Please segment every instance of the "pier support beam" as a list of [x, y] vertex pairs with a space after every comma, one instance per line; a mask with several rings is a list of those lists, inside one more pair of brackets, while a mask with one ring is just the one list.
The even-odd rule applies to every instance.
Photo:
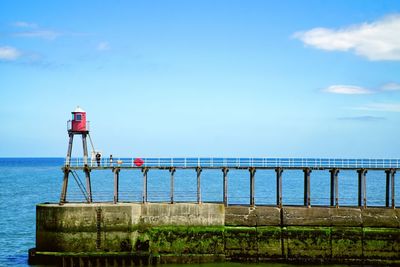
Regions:
[[64, 173], [62, 189], [60, 200], [60, 204], [62, 204], [66, 202], [67, 193], [68, 181], [70, 170], [68, 165], [66, 165], [63, 169], [63, 173]]
[[254, 167], [250, 167], [252, 168], [249, 168], [250, 176], [250, 206], [253, 207], [255, 206], [255, 175], [256, 169]]
[[276, 175], [276, 204], [280, 209], [282, 206], [282, 178], [283, 168], [279, 167], [275, 169]]
[[83, 162], [84, 160], [84, 165], [87, 166], [88, 164], [88, 154], [87, 145], [87, 141], [86, 139], [87, 135], [88, 134], [84, 133], [82, 135], [83, 151], [84, 155]]
[[120, 168], [113, 168], [114, 178], [114, 199], [113, 201], [115, 205], [119, 200], [119, 176]]
[[339, 200], [338, 181], [338, 177], [339, 169], [331, 169], [330, 171], [329, 169], [330, 175], [330, 205], [331, 207], [335, 206], [337, 209], [339, 206]]
[[174, 174], [176, 170], [175, 168], [171, 168], [169, 169], [170, 173], [170, 203], [173, 204], [174, 202]]
[[357, 169], [358, 177], [358, 206], [361, 207], [366, 208], [367, 204], [366, 187], [366, 176], [367, 170], [365, 169], [359, 169], [358, 171]]
[[68, 166], [70, 165], [71, 157], [72, 150], [73, 140], [74, 134], [70, 133], [69, 134], [69, 140], [67, 154], [65, 165]]
[[226, 208], [227, 205], [228, 207], [228, 177], [227, 177], [229, 170], [228, 168], [224, 168], [222, 169], [223, 175], [223, 202]]
[[88, 203], [91, 203], [92, 201], [92, 195], [91, 184], [90, 171], [91, 171], [89, 167], [86, 165], [85, 164], [84, 171], [86, 178], [86, 189], [88, 196]]
[[201, 199], [201, 175], [202, 169], [199, 167], [196, 168], [197, 178], [197, 203], [200, 204], [202, 200]]
[[311, 206], [310, 191], [310, 179], [311, 169], [309, 168], [305, 168], [304, 170], [303, 168], [304, 176], [304, 206], [309, 207]]
[[390, 170], [385, 170], [386, 176], [386, 202], [385, 200], [386, 207], [389, 207], [390, 205], [390, 198], [391, 200], [391, 207], [394, 208], [395, 208], [395, 175], [396, 171], [393, 169], [388, 169]]
[[142, 168], [142, 170], [141, 170], [143, 174], [143, 203], [147, 203], [147, 175], [149, 169], [147, 168]]

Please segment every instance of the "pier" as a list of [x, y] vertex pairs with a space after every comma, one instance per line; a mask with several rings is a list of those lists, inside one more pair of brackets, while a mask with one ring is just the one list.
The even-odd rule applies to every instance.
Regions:
[[[323, 159], [301, 158], [128, 158], [103, 157], [95, 148], [91, 139], [85, 111], [78, 107], [72, 114], [73, 119], [68, 125], [69, 140], [67, 154], [63, 168], [63, 181], [59, 203], [38, 204], [36, 208], [36, 247], [29, 251], [29, 263], [34, 264], [51, 264], [61, 266], [139, 266], [163, 263], [198, 263], [223, 261], [256, 262], [337, 263], [380, 265], [400, 265], [400, 210], [396, 209], [395, 186], [395, 174], [400, 168], [400, 159]], [[302, 173], [302, 185], [295, 185], [302, 190], [302, 201], [295, 206], [286, 204], [283, 194], [285, 187], [283, 175], [294, 170]], [[340, 193], [340, 175], [346, 172], [357, 174], [356, 204], [352, 206], [342, 205]], [[379, 172], [386, 181], [378, 186], [386, 193], [380, 207], [368, 205], [367, 183], [368, 173]], [[268, 184], [268, 189], [274, 189], [276, 193], [273, 204], [258, 203], [256, 196], [258, 176], [265, 172], [274, 173], [275, 184]], [[321, 190], [312, 186], [313, 176], [318, 170], [328, 174], [329, 190], [327, 194], [329, 205], [317, 206], [312, 197], [313, 190]], [[236, 183], [242, 191], [248, 188], [248, 199], [239, 205], [229, 200], [229, 180], [234, 171], [240, 171], [249, 178]], [[179, 186], [176, 182], [177, 175], [184, 170], [192, 173], [195, 201], [176, 199]], [[213, 179], [220, 181], [220, 201], [206, 201], [203, 195], [202, 182], [204, 172], [214, 170]], [[149, 190], [149, 175], [154, 171], [164, 172], [167, 180], [163, 180], [162, 193], [167, 193], [168, 197], [158, 202], [153, 202]], [[108, 187], [113, 193], [112, 198], [104, 201], [96, 200], [96, 189], [92, 184], [92, 173], [107, 172]], [[131, 180], [129, 186], [137, 191], [136, 198], [121, 199], [120, 176], [126, 173], [141, 175], [141, 188]], [[74, 135], [82, 136], [83, 158], [71, 158]], [[68, 191], [70, 180], [75, 181], [82, 200], [70, 200]], [[88, 156], [87, 137], [92, 147], [92, 155]], [[85, 181], [80, 180], [79, 174], [83, 174]]]
[[143, 176], [142, 203], [148, 203], [148, 173], [154, 170], [165, 170], [170, 177], [170, 203], [174, 203], [174, 174], [180, 170], [192, 170], [196, 177], [197, 203], [202, 203], [201, 190], [201, 176], [202, 170], [221, 170], [221, 179], [223, 179], [223, 205], [228, 206], [228, 189], [229, 170], [248, 170], [249, 182], [249, 198], [248, 205], [252, 207], [256, 205], [255, 198], [255, 180], [258, 172], [273, 170], [276, 176], [276, 206], [281, 208], [284, 204], [282, 198], [282, 173], [287, 170], [302, 170], [304, 177], [304, 184], [303, 205], [309, 208], [312, 204], [311, 193], [311, 186], [312, 172], [316, 170], [330, 172], [330, 206], [340, 207], [339, 180], [340, 171], [353, 171], [357, 173], [358, 179], [358, 190], [357, 199], [358, 207], [367, 208], [367, 200], [366, 183], [368, 171], [380, 171], [385, 177], [385, 207], [395, 208], [395, 175], [400, 166], [400, 160], [396, 159], [321, 159], [299, 158], [146, 158], [140, 159], [140, 167], [135, 162], [135, 158], [102, 159], [84, 158], [67, 158], [63, 169], [64, 175], [64, 181], [60, 201], [61, 205], [67, 201], [68, 176], [73, 171], [83, 171], [86, 178], [86, 189], [80, 188], [88, 203], [92, 202], [92, 195], [90, 177], [91, 171], [108, 170], [112, 172], [114, 183], [114, 193], [113, 202], [117, 203], [119, 199], [119, 180], [120, 172], [135, 170], [140, 170]]

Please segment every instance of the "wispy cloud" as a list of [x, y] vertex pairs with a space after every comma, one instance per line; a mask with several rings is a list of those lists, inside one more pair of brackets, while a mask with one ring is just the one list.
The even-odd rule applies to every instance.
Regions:
[[17, 37], [34, 38], [40, 38], [49, 40], [53, 40], [62, 35], [60, 32], [48, 29], [45, 29], [39, 26], [38, 24], [30, 22], [21, 21], [17, 21], [12, 24], [15, 28], [18, 28], [16, 32], [13, 33], [13, 36]]
[[16, 21], [18, 22], [14, 22], [13, 25], [13, 26], [21, 28], [37, 28], [37, 24], [28, 22], [20, 21]]
[[13, 47], [7, 46], [2, 46], [4, 47], [0, 47], [0, 60], [7, 61], [12, 61], [16, 60], [20, 57], [22, 53], [17, 49]]
[[294, 37], [309, 45], [319, 49], [330, 51], [350, 51], [356, 54], [367, 58], [370, 60], [400, 60], [400, 14], [396, 14], [387, 16], [380, 20], [369, 23], [363, 23], [358, 25], [354, 25], [338, 29], [320, 28], [315, 28], [307, 31], [294, 33]]
[[364, 122], [379, 121], [386, 120], [386, 118], [385, 117], [371, 116], [354, 116], [352, 117], [339, 117], [338, 120], [347, 121], [359, 121]]
[[96, 49], [99, 51], [103, 51], [110, 50], [110, 46], [108, 42], [101, 42], [97, 45]]
[[384, 84], [380, 89], [383, 91], [400, 91], [400, 83], [391, 82], [391, 83]]
[[53, 40], [60, 36], [62, 34], [60, 33], [55, 31], [49, 30], [36, 30], [32, 31], [20, 32], [14, 34], [14, 36], [19, 37], [37, 38], [41, 38], [49, 40]]
[[353, 109], [357, 110], [368, 111], [372, 111], [391, 112], [400, 112], [400, 103], [373, 103], [362, 106], [353, 108]]
[[328, 93], [337, 94], [357, 95], [364, 94], [370, 94], [374, 92], [369, 89], [357, 86], [349, 85], [332, 85], [322, 90], [323, 91]]

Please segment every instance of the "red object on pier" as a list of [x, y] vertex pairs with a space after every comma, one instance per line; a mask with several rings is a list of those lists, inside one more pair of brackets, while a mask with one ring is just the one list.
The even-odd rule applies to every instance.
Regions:
[[139, 158], [135, 158], [134, 161], [135, 166], [139, 167], [143, 165], [144, 163], [143, 159]]
[[86, 116], [86, 112], [78, 106], [72, 113], [71, 127], [71, 131], [76, 132], [86, 132], [88, 131], [87, 127]]

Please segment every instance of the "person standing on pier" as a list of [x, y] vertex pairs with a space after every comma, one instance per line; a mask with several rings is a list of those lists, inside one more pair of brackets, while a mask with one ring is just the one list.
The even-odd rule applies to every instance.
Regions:
[[100, 167], [101, 155], [98, 151], [96, 154], [96, 158], [97, 166]]

